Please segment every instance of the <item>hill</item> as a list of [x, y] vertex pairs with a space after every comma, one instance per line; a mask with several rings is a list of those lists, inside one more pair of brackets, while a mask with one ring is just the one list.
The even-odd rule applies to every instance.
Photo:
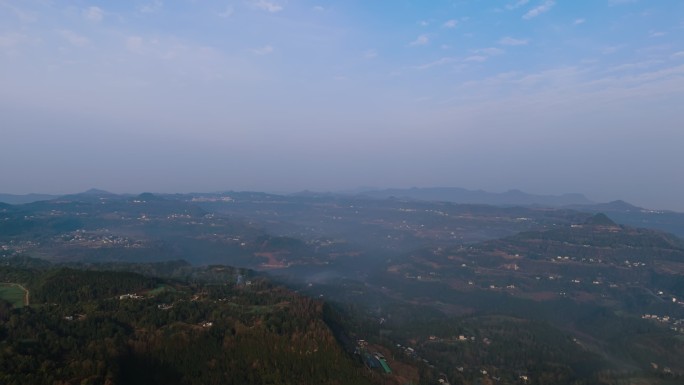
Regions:
[[651, 210], [635, 206], [623, 201], [618, 200], [612, 202], [600, 204], [580, 205], [571, 205], [565, 207], [570, 209], [593, 213], [603, 212], [608, 214], [616, 221], [622, 224], [637, 227], [643, 227], [650, 228], [672, 233], [680, 237], [684, 237], [684, 213], [661, 210]]
[[[5, 282], [22, 283], [31, 290], [32, 308], [1, 311], [34, 325], [33, 314], [57, 324], [80, 314], [90, 314], [117, 337], [111, 351], [130, 360], [97, 362], [139, 373], [135, 361], [158, 365], [155, 356], [179, 366], [185, 358], [195, 367], [210, 368], [190, 357], [169, 355], [177, 346], [212, 361], [192, 343], [197, 338], [216, 348], [219, 342], [204, 340], [202, 323], [226, 313], [228, 330], [251, 330], [286, 345], [291, 332], [307, 335], [288, 323], [293, 311], [286, 303], [300, 303], [298, 295], [308, 295], [306, 309], [324, 309], [306, 319], [316, 325], [321, 318], [341, 350], [357, 353], [352, 361], [372, 368], [370, 381], [436, 383], [439, 379], [468, 384], [491, 382], [517, 384], [522, 374], [537, 382], [558, 384], [677, 383], [684, 370], [678, 358], [684, 354], [681, 335], [684, 331], [684, 247], [680, 238], [660, 231], [624, 225], [613, 216], [620, 211], [589, 212], [543, 207], [505, 207], [394, 199], [308, 194], [289, 196], [262, 193], [168, 194], [115, 195], [98, 192], [27, 204], [0, 206], [0, 260]], [[299, 292], [293, 299], [270, 300], [272, 285], [257, 294], [252, 291], [259, 279], [241, 268], [256, 268]], [[188, 375], [186, 368], [167, 379], [150, 378], [141, 372], [138, 377], [150, 383]], [[100, 378], [135, 383], [135, 378], [99, 373]], [[33, 345], [17, 344], [13, 351], [29, 357]], [[217, 288], [230, 289], [230, 296], [205, 297]], [[377, 376], [383, 362], [390, 365], [393, 376]], [[234, 346], [235, 340], [223, 333], [221, 347]], [[251, 298], [248, 306], [241, 305], [241, 294]], [[14, 336], [25, 342], [29, 333]], [[66, 357], [80, 363], [81, 355]], [[248, 349], [267, 349], [260, 343]], [[53, 268], [45, 261], [61, 261]], [[145, 343], [158, 350], [144, 350]]]
[[54, 199], [58, 197], [57, 195], [41, 194], [26, 194], [22, 195], [12, 194], [8, 194], [0, 193], [0, 202], [11, 204], [21, 204], [30, 203], [38, 201], [49, 200]]
[[193, 283], [125, 272], [54, 268], [18, 272], [9, 267], [0, 268], [0, 280], [25, 276], [36, 306], [11, 310], [0, 304], [0, 382], [4, 384], [148, 384], [207, 384], [212, 383], [245, 384], [295, 384], [310, 383], [333, 384], [370, 384], [374, 380], [360, 362], [355, 362], [340, 347], [323, 319], [323, 303], [296, 294], [245, 271], [222, 266], [200, 269], [212, 277], [211, 271], [223, 274], [223, 280], [204, 279]]
[[511, 190], [501, 193], [493, 193], [480, 190], [469, 190], [461, 188], [449, 187], [427, 188], [418, 188], [414, 187], [409, 189], [391, 189], [368, 191], [360, 193], [360, 195], [377, 198], [386, 198], [393, 197], [429, 201], [435, 201], [452, 202], [466, 204], [483, 204], [501, 206], [542, 206], [557, 207], [573, 205], [584, 205], [593, 203], [581, 194], [545, 195], [537, 195], [525, 193], [519, 190]]
[[[586, 358], [596, 355], [579, 367], [614, 371], [618, 373], [635, 372], [648, 377], [661, 374], [665, 364], [667, 373], [684, 373], [684, 366], [674, 358], [684, 355], [683, 329], [684, 323], [684, 283], [684, 242], [673, 235], [652, 230], [617, 225], [606, 215], [598, 214], [580, 223], [539, 231], [524, 232], [514, 236], [466, 246], [418, 250], [388, 263], [386, 271], [373, 276], [372, 281], [379, 286], [378, 292], [390, 292], [392, 298], [410, 306], [428, 307], [451, 316], [451, 321], [444, 321], [445, 316], [433, 315], [421, 321], [416, 320], [394, 326], [405, 340], [416, 339], [423, 342], [428, 355], [438, 356], [443, 346], [430, 343], [430, 334], [453, 342], [458, 335], [469, 335], [461, 331], [438, 332], [443, 322], [458, 324], [472, 322], [482, 316], [504, 316], [515, 318], [511, 322], [521, 328], [516, 336], [502, 337], [506, 344], [525, 344], [518, 339], [525, 333], [537, 333], [538, 326], [523, 327], [528, 321], [540, 321], [551, 327], [547, 338], [570, 338]], [[470, 326], [470, 333], [484, 335], [491, 340], [496, 331]], [[479, 360], [495, 359], [488, 354], [503, 354], [502, 350], [480, 352]], [[458, 364], [443, 355], [442, 360], [452, 365]], [[565, 365], [572, 361], [562, 358], [557, 364]], [[538, 348], [533, 345], [523, 350], [530, 352]], [[578, 367], [567, 372], [578, 374]], [[660, 363], [656, 370], [650, 363]]]

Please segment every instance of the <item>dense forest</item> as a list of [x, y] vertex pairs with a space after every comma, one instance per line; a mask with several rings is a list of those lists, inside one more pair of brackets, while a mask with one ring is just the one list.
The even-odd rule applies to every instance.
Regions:
[[371, 383], [366, 369], [341, 349], [322, 318], [323, 304], [272, 284], [262, 278], [248, 279], [229, 270], [234, 279], [218, 282], [190, 283], [151, 277], [129, 272], [89, 271], [66, 268], [31, 270], [1, 267], [0, 280], [23, 279], [31, 291], [34, 305], [13, 310], [5, 301], [0, 302], [0, 384], [234, 384]]

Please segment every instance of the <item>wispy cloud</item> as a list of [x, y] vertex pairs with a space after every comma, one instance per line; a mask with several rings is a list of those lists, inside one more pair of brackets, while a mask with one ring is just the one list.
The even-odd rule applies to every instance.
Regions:
[[152, 2], [142, 5], [138, 7], [138, 11], [142, 13], [156, 13], [160, 11], [163, 7], [163, 2], [160, 0], [156, 0]]
[[577, 25], [584, 24], [586, 21], [586, 19], [582, 18], [578, 18], [580, 19], [576, 19], [573, 21], [573, 25]]
[[447, 21], [443, 24], [444, 29], [445, 28], [454, 28], [457, 26], [458, 22], [458, 21], [454, 19], [451, 19]]
[[423, 35], [419, 35], [416, 39], [409, 43], [410, 46], [418, 46], [425, 45], [429, 43], [429, 39], [428, 35], [424, 34]]
[[138, 36], [129, 36], [128, 38], [127, 36], [125, 43], [126, 49], [130, 50], [129, 51], [138, 53], [142, 52], [143, 48], [144, 42], [143, 38]]
[[284, 8], [283, 6], [275, 2], [264, 0], [259, 0], [257, 1], [252, 1], [251, 3], [254, 8], [272, 13], [281, 12]]
[[367, 59], [372, 59], [377, 57], [378, 55], [377, 51], [374, 49], [369, 49], [365, 51], [363, 56]]
[[472, 55], [462, 60], [465, 62], [482, 62], [486, 61], [488, 57], [487, 56], [479, 55]]
[[555, 0], [548, 0], [543, 3], [531, 9], [521, 17], [524, 18], [522, 19], [529, 20], [549, 11], [555, 4]]
[[499, 48], [493, 47], [486, 47], [488, 48], [483, 48], [474, 50], [473, 52], [477, 54], [487, 55], [488, 56], [493, 56], [503, 54], [505, 51]]
[[618, 51], [624, 47], [624, 45], [619, 45], [615, 46], [609, 46], [602, 48], [601, 53], [605, 55], [613, 54], [614, 53]]
[[440, 66], [459, 61], [459, 59], [452, 57], [444, 57], [437, 60], [431, 62], [416, 66], [415, 68], [419, 70], [424, 70], [435, 67]]
[[104, 11], [100, 8], [95, 6], [92, 6], [82, 11], [84, 12], [82, 12], [84, 18], [89, 21], [94, 22], [99, 22], [103, 19], [104, 15]]
[[17, 33], [7, 33], [9, 34], [0, 35], [0, 48], [12, 48], [21, 44], [30, 40], [25, 35]]
[[485, 49], [473, 50], [474, 55], [468, 56], [464, 58], [450, 57], [443, 57], [439, 59], [413, 67], [418, 70], [426, 70], [432, 68], [454, 63], [473, 63], [482, 62], [486, 61], [489, 57], [503, 53], [504, 51], [497, 48], [483, 48]]
[[608, 69], [608, 73], [609, 72], [630, 71], [646, 69], [663, 63], [663, 61], [659, 60], [650, 60], [646, 61], [632, 63], [627, 63], [612, 67]]
[[514, 3], [513, 3], [506, 5], [506, 9], [511, 10], [516, 9], [525, 5], [530, 1], [528, 0], [519, 0]]
[[6, 3], [5, 1], [0, 2], [0, 6], [9, 9], [17, 18], [23, 22], [34, 22], [37, 20], [37, 16], [31, 13], [19, 8]]
[[[552, 68], [534, 73], [504, 73], [488, 78], [466, 82], [461, 86], [463, 91], [459, 93], [475, 100], [481, 100], [485, 105], [497, 99], [494, 103], [501, 106], [501, 101], [513, 101], [537, 106], [547, 103], [578, 103], [582, 105], [594, 105], [598, 102], [629, 98], [648, 100], [651, 95], [662, 95], [669, 92], [680, 94], [683, 84], [684, 64], [673, 67], [623, 73], [598, 74], [587, 69], [575, 67], [564, 67]], [[509, 94], [501, 91], [510, 88], [517, 91]]]
[[60, 29], [62, 30], [57, 30], [57, 32], [61, 37], [67, 41], [72, 45], [79, 47], [83, 47], [89, 43], [89, 39], [72, 31], [64, 29]]
[[266, 55], [270, 54], [274, 51], [274, 47], [270, 45], [265, 45], [265, 46], [253, 49], [252, 50], [253, 53], [257, 55]]
[[610, 0], [608, 1], [611, 6], [619, 5], [636, 3], [638, 1], [636, 0]]
[[527, 45], [529, 40], [525, 39], [518, 39], [511, 37], [507, 36], [502, 38], [497, 42], [502, 45], [514, 46]]
[[230, 18], [234, 13], [234, 9], [232, 6], [228, 6], [222, 11], [217, 13], [217, 17], [218, 16], [222, 18]]
[[661, 37], [666, 35], [666, 33], [661, 31], [650, 31], [649, 33], [649, 37], [654, 38]]

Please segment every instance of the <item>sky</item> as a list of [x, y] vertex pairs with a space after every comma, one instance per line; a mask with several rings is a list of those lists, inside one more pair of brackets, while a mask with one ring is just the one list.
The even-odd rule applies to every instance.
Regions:
[[430, 1], [376, 0], [96, 1], [0, 0], [0, 193], [73, 193], [95, 187], [118, 193], [248, 190], [288, 192], [350, 190], [363, 186], [380, 188], [450, 186], [499, 192], [514, 189], [540, 194], [582, 193], [596, 202], [623, 199], [646, 208], [684, 210], [684, 2], [677, 0], [438, 0]]

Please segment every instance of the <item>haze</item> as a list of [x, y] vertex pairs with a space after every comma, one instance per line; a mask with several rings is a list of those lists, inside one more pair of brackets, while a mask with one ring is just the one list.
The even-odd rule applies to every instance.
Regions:
[[172, 192], [234, 190], [296, 191], [301, 190], [345, 190], [360, 186], [397, 187], [455, 186], [501, 192], [513, 188], [540, 194], [580, 192], [597, 201], [620, 199], [648, 208], [684, 210], [684, 150], [684, 3], [676, 0], [651, 1], [623, 0], [573, 1], [564, 0], [456, 1], [269, 1], [176, 2], [34, 1], [0, 1], [0, 193], [68, 193], [95, 187], [117, 192]]

